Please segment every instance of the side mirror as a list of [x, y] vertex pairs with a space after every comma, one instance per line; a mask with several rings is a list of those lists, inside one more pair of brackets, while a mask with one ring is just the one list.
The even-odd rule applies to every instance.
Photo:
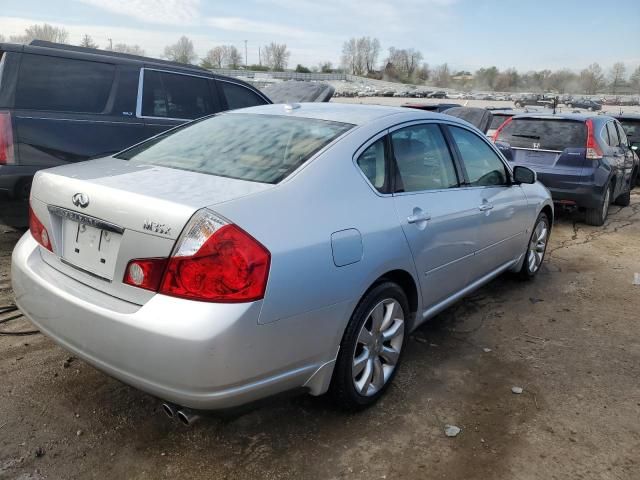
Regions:
[[537, 180], [537, 176], [536, 172], [531, 169], [527, 167], [521, 166], [515, 166], [513, 172], [514, 179], [514, 183], [519, 184], [534, 184]]

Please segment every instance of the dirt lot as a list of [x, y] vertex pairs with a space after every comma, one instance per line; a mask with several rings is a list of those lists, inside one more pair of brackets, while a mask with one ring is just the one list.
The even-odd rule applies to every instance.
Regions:
[[[277, 478], [448, 479], [639, 479], [640, 471], [640, 286], [632, 286], [633, 272], [640, 272], [640, 193], [633, 194], [631, 208], [612, 207], [612, 216], [603, 228], [589, 227], [564, 214], [556, 221], [546, 263], [535, 283], [522, 283], [509, 276], [501, 277], [417, 331], [408, 343], [405, 360], [394, 385], [380, 404], [361, 414], [349, 415], [336, 411], [325, 398], [298, 397], [274, 400], [261, 407], [240, 414], [209, 417], [190, 429], [166, 419], [156, 399], [109, 378], [76, 358], [64, 365], [70, 355], [42, 335], [0, 338], [0, 478], [39, 479]], [[20, 234], [0, 225], [0, 305], [10, 301], [9, 274], [10, 251]], [[455, 424], [463, 430], [455, 439], [444, 436], [444, 424]], [[512, 386], [525, 387], [521, 395], [512, 394]], [[30, 328], [24, 320], [9, 328]]]

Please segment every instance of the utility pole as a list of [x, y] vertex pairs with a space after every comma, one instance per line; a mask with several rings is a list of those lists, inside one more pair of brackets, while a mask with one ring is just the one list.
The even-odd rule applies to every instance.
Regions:
[[259, 47], [259, 64], [261, 67], [261, 47]]
[[113, 48], [112, 38], [108, 38], [108, 40], [110, 45], [109, 50], [111, 50], [112, 52]]
[[249, 66], [248, 65], [247, 56], [247, 40], [244, 40], [245, 46], [245, 67]]

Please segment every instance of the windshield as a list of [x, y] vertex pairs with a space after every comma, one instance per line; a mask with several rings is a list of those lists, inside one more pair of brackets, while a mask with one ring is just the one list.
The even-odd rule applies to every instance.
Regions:
[[520, 119], [515, 118], [502, 129], [499, 135], [499, 140], [508, 143], [513, 147], [561, 151], [567, 148], [584, 148], [586, 144], [586, 127], [583, 122], [564, 120], [525, 118]]
[[115, 157], [128, 160], [135, 164], [154, 165], [185, 170], [238, 179], [266, 183], [278, 183], [299, 167], [315, 153], [351, 128], [351, 124], [304, 118], [240, 113], [227, 113], [208, 118], [159, 136], [120, 154]]

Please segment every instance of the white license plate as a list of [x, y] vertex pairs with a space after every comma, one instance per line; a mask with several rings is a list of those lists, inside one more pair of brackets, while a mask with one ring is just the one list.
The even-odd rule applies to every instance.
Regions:
[[113, 280], [118, 251], [122, 235], [64, 218], [63, 223], [63, 259], [73, 265], [108, 280]]

